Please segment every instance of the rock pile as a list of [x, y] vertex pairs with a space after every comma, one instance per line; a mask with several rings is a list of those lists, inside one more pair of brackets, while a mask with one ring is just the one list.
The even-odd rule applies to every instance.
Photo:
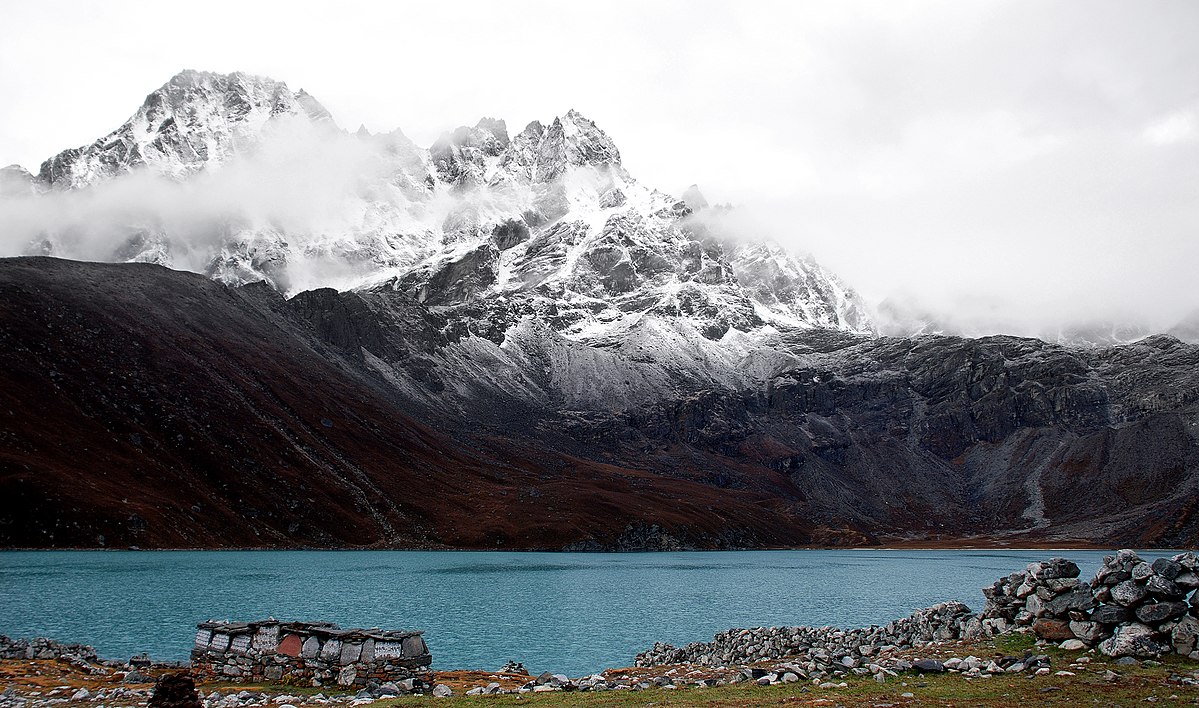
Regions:
[[466, 695], [488, 695], [559, 691], [601, 692], [606, 691], [639, 691], [654, 688], [705, 688], [748, 682], [764, 685], [772, 685], [805, 682], [821, 688], [846, 687], [845, 679], [851, 676], [870, 676], [881, 684], [901, 674], [959, 673], [968, 677], [987, 677], [999, 674], [1045, 675], [1051, 672], [1049, 656], [1026, 653], [1022, 656], [997, 657], [990, 659], [947, 657], [943, 661], [935, 658], [918, 659], [889, 654], [893, 650], [889, 648], [871, 658], [852, 662], [833, 662], [824, 669], [814, 662], [798, 660], [740, 667], [710, 667], [685, 669], [679, 665], [658, 674], [650, 670], [641, 675], [627, 670], [616, 670], [612, 676], [607, 672], [571, 679], [565, 675], [546, 672], [522, 685], [505, 688], [496, 680], [466, 690]]
[[81, 662], [92, 664], [98, 661], [97, 654], [93, 647], [86, 645], [61, 643], [55, 640], [41, 637], [30, 639], [13, 639], [0, 634], [0, 659], [63, 659], [72, 663]]
[[[711, 642], [696, 642], [680, 648], [660, 642], [636, 657], [635, 665], [644, 667], [671, 664], [719, 666], [791, 659], [809, 675], [827, 675], [846, 668], [855, 670], [879, 656], [898, 648], [917, 647], [938, 641], [983, 639], [1014, 631], [1031, 631], [1041, 638], [1075, 650], [1096, 647], [1108, 656], [1151, 657], [1173, 652], [1199, 660], [1199, 559], [1193, 551], [1148, 563], [1129, 549], [1104, 558], [1104, 564], [1092, 582], [1081, 581], [1079, 567], [1064, 557], [1035, 562], [983, 589], [986, 600], [983, 612], [975, 616], [967, 606], [958, 602], [942, 603], [881, 627], [843, 630], [829, 627], [766, 627], [728, 630], [717, 634]], [[1007, 666], [987, 667], [988, 673]]]
[[984, 630], [988, 635], [1002, 634], [1012, 628], [1033, 626], [1040, 636], [1061, 641], [1074, 637], [1068, 625], [1071, 617], [1081, 617], [1095, 605], [1090, 587], [1079, 580], [1080, 570], [1076, 564], [1063, 558], [1053, 558], [1047, 561], [1030, 563], [1024, 571], [1019, 571], [1002, 578], [983, 590], [986, 601], [981, 617]]
[[156, 682], [148, 704], [148, 708], [202, 708], [192, 676], [186, 672], [179, 672], [161, 675]]
[[871, 657], [890, 650], [919, 646], [930, 642], [982, 637], [981, 622], [964, 603], [948, 602], [914, 612], [911, 616], [880, 626], [846, 630], [830, 627], [772, 627], [727, 630], [716, 635], [711, 643], [694, 642], [679, 649], [663, 642], [636, 656], [635, 665], [687, 664], [722, 666], [780, 659], [786, 657], [799, 657], [808, 672], [826, 674], [838, 669], [857, 669]]
[[1192, 551], [1169, 558], [1159, 558], [1151, 564], [1141, 560], [1133, 551], [1121, 551], [1115, 556], [1107, 556], [1093, 583], [1097, 605], [1088, 618], [1097, 627], [1093, 641], [1099, 641], [1099, 649], [1110, 656], [1150, 656], [1173, 652], [1199, 659], [1199, 649], [1196, 645], [1199, 631], [1199, 560]]
[[983, 590], [987, 601], [980, 620], [987, 634], [999, 634], [1013, 627], [1030, 627], [1040, 638], [1060, 643], [1066, 649], [1081, 649], [1096, 646], [1106, 655], [1150, 657], [1172, 652], [1198, 659], [1199, 617], [1199, 560], [1192, 551], [1149, 563], [1130, 550], [1122, 550], [1104, 559], [1104, 564], [1090, 583], [1080, 582], [1078, 566], [1061, 558], [1030, 564], [1025, 571], [1011, 574]]
[[418, 678], [427, 672], [432, 659], [420, 631], [386, 631], [375, 629], [342, 629], [330, 623], [307, 623], [267, 620], [247, 623], [207, 622], [199, 624], [192, 653], [192, 671], [202, 679], [242, 681], [246, 680], [297, 683], [303, 682], [315, 686], [333, 682], [344, 687], [400, 681]]

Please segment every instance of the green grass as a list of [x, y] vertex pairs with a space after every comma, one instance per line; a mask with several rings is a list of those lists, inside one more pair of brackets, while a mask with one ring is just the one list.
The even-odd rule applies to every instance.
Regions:
[[[953, 647], [956, 656], [974, 655], [986, 658], [998, 655], [1022, 656], [1027, 652], [1051, 656], [1052, 671], [1066, 670], [1076, 672], [1076, 676], [1042, 676], [1030, 678], [1025, 674], [968, 679], [958, 674], [923, 675], [906, 674], [880, 685], [870, 677], [851, 676], [833, 681], [846, 681], [848, 687], [822, 689], [808, 682], [764, 687], [748, 683], [703, 689], [688, 687], [673, 690], [653, 688], [644, 691], [556, 692], [469, 697], [458, 694], [449, 698], [401, 697], [372, 703], [371, 708], [400, 708], [429, 705], [450, 707], [531, 706], [659, 707], [678, 706], [825, 706], [829, 708], [890, 705], [899, 708], [910, 706], [985, 706], [999, 708], [1030, 708], [1036, 706], [1148, 706], [1199, 705], [1199, 688], [1169, 682], [1172, 674], [1191, 676], [1199, 669], [1199, 663], [1175, 655], [1166, 658], [1157, 666], [1116, 666], [1113, 661], [1100, 655], [1065, 651], [1051, 645], [1037, 646], [1030, 635], [1007, 635], [990, 642]], [[221, 683], [202, 685], [201, 691], [267, 690], [300, 695], [346, 693], [335, 688]], [[1117, 671], [1121, 677], [1111, 684], [1102, 677], [1107, 670]], [[1069, 666], [1081, 656], [1092, 658], [1082, 669]], [[1151, 696], [1157, 699], [1153, 704], [1145, 701]]]
[[[1199, 688], [1168, 682], [1172, 673], [1188, 674], [1199, 668], [1199, 664], [1178, 657], [1166, 660], [1161, 667], [1114, 666], [1109, 660], [1092, 657], [1093, 662], [1073, 676], [1061, 677], [1052, 675], [1030, 678], [1025, 674], [969, 679], [957, 674], [926, 675], [906, 674], [880, 685], [869, 677], [846, 677], [847, 688], [822, 689], [807, 682], [766, 687], [744, 684], [703, 689], [688, 687], [674, 690], [652, 689], [644, 691], [550, 693], [469, 697], [457, 695], [446, 699], [410, 697], [391, 699], [374, 705], [383, 708], [429, 705], [448, 706], [656, 706], [756, 706], [819, 705], [852, 707], [888, 704], [895, 706], [991, 706], [999, 708], [1028, 708], [1032, 706], [1162, 706], [1199, 704]], [[1053, 670], [1071, 670], [1069, 663], [1081, 654], [1036, 646], [1016, 639], [977, 648], [991, 650], [985, 653], [1023, 654], [1026, 649], [1053, 655]], [[1111, 668], [1122, 675], [1115, 683], [1107, 683], [1101, 675]], [[1145, 702], [1151, 696], [1158, 700], [1154, 703]]]
[[[1022, 656], [1030, 650], [1035, 655], [1049, 652], [1044, 650], [1051, 648], [1057, 649], [1049, 645], [1038, 647], [1035, 643], [1035, 637], [1028, 633], [1010, 633], [998, 637], [990, 642], [995, 652], [1011, 656]], [[1072, 653], [1058, 650], [1061, 654], [1068, 654]]]
[[[1107, 684], [1097, 676], [1026, 678], [1022, 676], [967, 680], [956, 674], [923, 677], [903, 677], [881, 686], [870, 679], [847, 680], [848, 688], [821, 689], [814, 686], [793, 684], [777, 686], [738, 685], [704, 689], [690, 688], [674, 690], [651, 689], [643, 692], [561, 693], [525, 694], [521, 696], [452, 697], [447, 699], [412, 697], [388, 700], [382, 705], [399, 707], [432, 704], [442, 706], [765, 706], [795, 705], [872, 706], [889, 703], [895, 706], [918, 705], [990, 706], [1020, 708], [1045, 705], [1146, 705], [1146, 697], [1157, 696], [1158, 703], [1148, 705], [1193, 705], [1199, 696], [1195, 688], [1163, 685], [1160, 675], [1155, 680], [1129, 676], [1114, 684]], [[1062, 689], [1043, 693], [1046, 687]], [[902, 697], [904, 693], [914, 694], [911, 698]]]
[[339, 686], [330, 686], [314, 687], [310, 685], [302, 685], [286, 683], [237, 683], [225, 681], [218, 682], [202, 683], [197, 685], [197, 690], [205, 695], [213, 691], [224, 693], [246, 691], [257, 692], [264, 691], [272, 693], [285, 693], [300, 696], [313, 696], [320, 694], [327, 696], [344, 695], [356, 693], [357, 689], [349, 691]]

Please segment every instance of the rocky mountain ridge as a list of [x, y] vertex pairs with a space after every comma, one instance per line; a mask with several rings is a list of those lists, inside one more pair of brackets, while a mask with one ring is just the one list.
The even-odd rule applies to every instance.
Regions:
[[38, 258], [0, 261], [0, 350], [11, 365], [3, 372], [0, 535], [5, 545], [508, 547], [512, 548], [637, 549], [960, 543], [1014, 545], [1114, 544], [1179, 547], [1198, 540], [1199, 348], [1163, 335], [1108, 349], [1078, 349], [1022, 338], [876, 338], [811, 327], [775, 334], [762, 349], [753, 341], [688, 339], [653, 319], [606, 347], [573, 340], [532, 317], [505, 331], [472, 329], [497, 317], [473, 318], [381, 291], [307, 291], [288, 300], [261, 283], [234, 288], [147, 264], [102, 265]]
[[[344, 133], [314, 97], [267, 78], [185, 71], [153, 93], [124, 125], [91, 145], [62, 152], [43, 163], [32, 189], [42, 193], [99, 192], [124, 179], [158, 177], [194, 190], [241, 175], [279, 177], [280, 171], [337, 173], [319, 163], [344, 161], [344, 180], [329, 182], [329, 214], [299, 223], [286, 214], [260, 214], [226, 194], [218, 218], [209, 219], [203, 239], [186, 236], [191, 226], [153, 212], [107, 227], [108, 250], [80, 249], [98, 228], [83, 224], [39, 233], [27, 252], [69, 258], [86, 251], [89, 260], [150, 262], [196, 270], [230, 285], [264, 280], [288, 294], [321, 286], [349, 289], [389, 287], [421, 301], [445, 306], [498, 298], [526, 303], [524, 313], [538, 313], [548, 301], [566, 305], [578, 315], [577, 330], [607, 329], [607, 323], [653, 312], [701, 317], [700, 329], [713, 334], [735, 327], [745, 332], [774, 322], [871, 332], [870, 317], [854, 292], [810, 259], [801, 259], [762, 239], [741, 242], [721, 230], [718, 218], [696, 217], [706, 204], [702, 197], [686, 202], [641, 185], [623, 168], [616, 144], [594, 123], [572, 109], [545, 126], [536, 120], [510, 138], [505, 121], [488, 118], [445, 134], [425, 150], [401, 134]], [[741, 314], [711, 321], [702, 313], [718, 307]]]
[[219, 165], [254, 143], [263, 127], [272, 118], [286, 115], [303, 116], [313, 121], [329, 121], [330, 115], [317, 101], [303, 91], [293, 93], [283, 83], [239, 73], [224, 75], [184, 70], [164, 86], [148, 95], [144, 103], [124, 125], [88, 146], [66, 150], [42, 163], [37, 180], [47, 187], [78, 189], [139, 169], [147, 169], [172, 178], [184, 178], [204, 168]]

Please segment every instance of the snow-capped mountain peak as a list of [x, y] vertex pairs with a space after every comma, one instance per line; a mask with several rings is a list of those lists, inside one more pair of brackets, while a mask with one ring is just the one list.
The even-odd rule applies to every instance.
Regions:
[[318, 101], [302, 90], [293, 93], [283, 82], [241, 73], [223, 74], [185, 70], [148, 95], [142, 105], [124, 125], [90, 145], [64, 151], [44, 162], [39, 173], [39, 180], [49, 186], [60, 188], [81, 188], [143, 167], [165, 176], [182, 179], [205, 167], [218, 165], [251, 145], [269, 121], [284, 116], [296, 116], [312, 121], [331, 121], [330, 114]]
[[[85, 218], [31, 235], [32, 251], [72, 257], [83, 244], [90, 259], [149, 261], [199, 271], [230, 285], [265, 279], [286, 294], [323, 286], [384, 292], [435, 308], [504, 304], [509, 327], [531, 313], [554, 311], [554, 330], [574, 339], [604, 338], [658, 321], [718, 340], [731, 331], [820, 326], [868, 333], [872, 327], [854, 293], [819, 266], [765, 242], [730, 239], [717, 227], [692, 224], [692, 212], [713, 211], [695, 186], [680, 199], [643, 185], [625, 170], [614, 140], [574, 108], [546, 123], [533, 121], [512, 137], [503, 119], [487, 118], [445, 133], [425, 150], [399, 132], [341, 131], [316, 99], [271, 79], [247, 75], [184, 71], [153, 92], [124, 125], [89, 146], [68, 150], [44, 162], [37, 180], [49, 195], [103, 194], [124, 175], [147, 174], [167, 179], [152, 199], [139, 197], [107, 224]], [[209, 204], [211, 211], [192, 216], [196, 204]], [[104, 253], [99, 241], [117, 238]], [[191, 221], [177, 215], [182, 204]]]
[[505, 166], [533, 183], [547, 183], [564, 174], [569, 168], [588, 165], [597, 166], [620, 166], [620, 154], [612, 140], [591, 121], [572, 108], [565, 115], [558, 117], [547, 127], [536, 121], [531, 122], [513, 141], [512, 148], [505, 160]]

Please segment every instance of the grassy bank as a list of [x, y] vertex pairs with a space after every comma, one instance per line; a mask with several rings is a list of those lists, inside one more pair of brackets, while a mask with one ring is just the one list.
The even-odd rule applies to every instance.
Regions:
[[[452, 687], [453, 697], [414, 696], [386, 699], [364, 704], [362, 708], [399, 708], [409, 706], [610, 706], [801, 706], [896, 708], [907, 706], [981, 706], [1011, 708], [1038, 706], [1094, 706], [1199, 705], [1199, 663], [1176, 656], [1133, 664], [1120, 664], [1097, 653], [1064, 651], [1052, 646], [1035, 646], [1030, 635], [1008, 635], [993, 641], [944, 644], [911, 651], [927, 658], [1021, 656], [1028, 652], [1050, 655], [1052, 668], [1046, 675], [1001, 674], [986, 678], [969, 678], [960, 674], [903, 674], [880, 685], [869, 676], [849, 675], [831, 680], [838, 684], [822, 688], [811, 681], [762, 687], [748, 682], [705, 688], [687, 686], [601, 692], [542, 692], [510, 695], [464, 696], [465, 691], [497, 680], [506, 688], [515, 688], [528, 679], [476, 671], [437, 671], [430, 680]], [[88, 674], [65, 662], [8, 660], [0, 662], [0, 691], [10, 686], [33, 707], [63, 703], [77, 688], [86, 687], [93, 692], [122, 685], [117, 674], [106, 676]], [[244, 691], [266, 694], [266, 706], [274, 708], [282, 697], [299, 708], [347, 707], [354, 693], [338, 689], [259, 684], [209, 683], [198, 686], [201, 693], [235, 694]], [[694, 671], [695, 667], [659, 667], [609, 671], [610, 676], [644, 679], [677, 676]], [[68, 703], [77, 708], [144, 706], [151, 684], [141, 684], [142, 696], [115, 700]], [[319, 693], [333, 700], [318, 699]]]

